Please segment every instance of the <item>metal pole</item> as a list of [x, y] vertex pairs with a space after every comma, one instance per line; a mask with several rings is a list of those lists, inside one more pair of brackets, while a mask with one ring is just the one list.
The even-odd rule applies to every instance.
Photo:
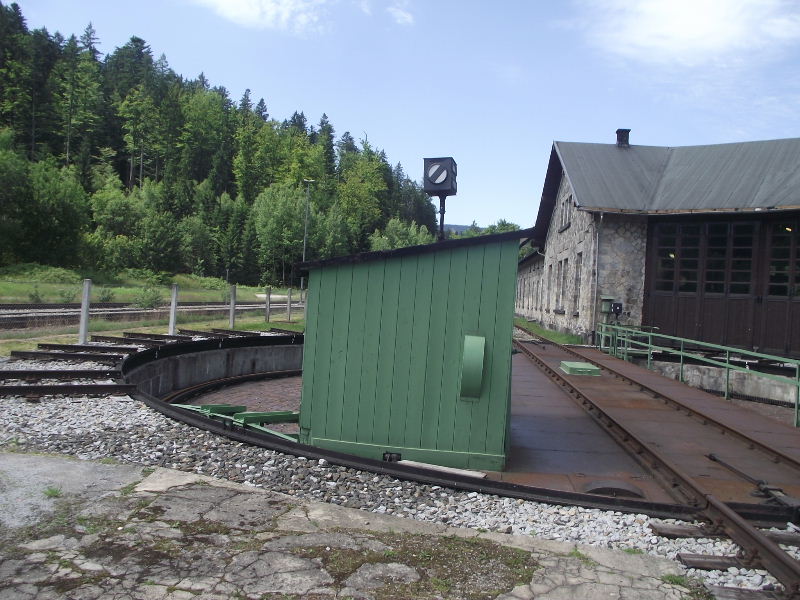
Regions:
[[796, 384], [795, 399], [795, 427], [800, 427], [800, 365], [796, 365], [796, 379], [795, 386]]
[[78, 343], [82, 345], [87, 343], [88, 335], [89, 315], [91, 284], [92, 284], [91, 279], [83, 279], [83, 285], [81, 311], [79, 330], [79, 336]]
[[445, 204], [446, 196], [439, 196], [440, 204], [440, 217], [439, 228], [438, 241], [444, 241], [445, 237], [444, 232], [444, 226]]
[[268, 322], [270, 321], [271, 303], [271, 287], [265, 287], [265, 321]]
[[291, 323], [292, 313], [292, 288], [290, 287], [288, 288], [287, 299], [287, 321]]
[[229, 329], [234, 329], [235, 325], [235, 319], [236, 297], [236, 284], [232, 284], [230, 287], [230, 295], [229, 318]]
[[171, 300], [168, 335], [176, 335], [176, 318], [177, 314], [178, 294], [178, 284], [172, 284], [171, 296]]

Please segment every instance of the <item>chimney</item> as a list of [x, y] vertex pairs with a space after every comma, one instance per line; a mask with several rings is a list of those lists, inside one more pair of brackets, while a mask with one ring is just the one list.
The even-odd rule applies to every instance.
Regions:
[[629, 147], [630, 145], [629, 140], [629, 136], [631, 129], [617, 129], [616, 131], [617, 139], [616, 143], [618, 147]]

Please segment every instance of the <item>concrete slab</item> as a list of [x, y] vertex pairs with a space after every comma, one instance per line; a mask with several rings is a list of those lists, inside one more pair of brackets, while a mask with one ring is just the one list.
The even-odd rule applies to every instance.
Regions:
[[[479, 592], [485, 597], [512, 599], [549, 598], [637, 598], [667, 600], [689, 597], [689, 590], [663, 583], [662, 575], [683, 573], [679, 564], [663, 559], [517, 536], [448, 527], [327, 504], [319, 504], [206, 477], [162, 469], [143, 474], [141, 468], [30, 454], [0, 454], [0, 505], [9, 507], [18, 502], [13, 523], [0, 531], [0, 597], [34, 599], [67, 597], [94, 600], [111, 597], [221, 600], [234, 597], [255, 599], [284, 593], [292, 597], [413, 598], [459, 598]], [[49, 519], [47, 511], [39, 507], [43, 488], [61, 485], [57, 518]]]

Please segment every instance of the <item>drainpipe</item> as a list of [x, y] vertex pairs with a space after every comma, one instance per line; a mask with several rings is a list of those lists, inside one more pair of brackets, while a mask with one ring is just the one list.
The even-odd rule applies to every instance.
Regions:
[[604, 214], [601, 210], [599, 222], [597, 226], [595, 240], [594, 262], [593, 301], [592, 324], [595, 339], [594, 342], [597, 343], [597, 307], [599, 280], [599, 247], [600, 237], [603, 221]]

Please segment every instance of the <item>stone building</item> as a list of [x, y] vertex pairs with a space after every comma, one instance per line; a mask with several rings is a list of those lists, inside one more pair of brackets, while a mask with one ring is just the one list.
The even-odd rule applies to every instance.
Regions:
[[[537, 250], [519, 263], [516, 313], [551, 329], [578, 334], [588, 340], [602, 321], [658, 327], [662, 333], [787, 355], [800, 355], [800, 139], [791, 139], [675, 148], [630, 145], [629, 130], [619, 129], [616, 144], [554, 142], [531, 244]], [[622, 303], [620, 316], [601, 312], [602, 299]]]

